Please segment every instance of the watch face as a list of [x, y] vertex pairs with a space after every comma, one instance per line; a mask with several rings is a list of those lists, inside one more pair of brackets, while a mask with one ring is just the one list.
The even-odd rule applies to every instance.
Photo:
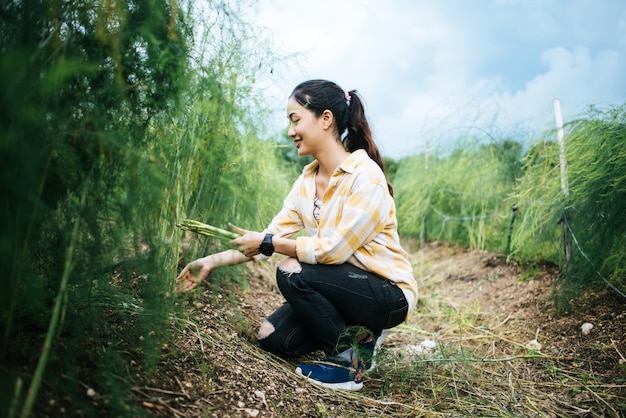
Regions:
[[274, 247], [272, 243], [272, 235], [270, 234], [266, 234], [259, 248], [261, 254], [268, 256], [271, 256], [274, 252]]
[[260, 247], [260, 250], [261, 254], [268, 256], [270, 256], [272, 255], [274, 251], [273, 246], [270, 245], [272, 244], [267, 244], [263, 243]]

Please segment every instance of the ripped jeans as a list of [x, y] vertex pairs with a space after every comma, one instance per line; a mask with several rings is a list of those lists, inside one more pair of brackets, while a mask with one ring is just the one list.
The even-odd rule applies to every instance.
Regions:
[[[295, 259], [291, 258], [282, 261], [278, 266], [276, 275], [278, 287], [286, 300], [285, 304], [269, 316], [259, 332], [259, 343], [261, 348], [283, 357], [295, 356], [308, 353], [321, 349], [329, 356], [333, 356], [350, 347], [355, 336], [347, 332], [348, 327], [355, 326], [365, 327], [374, 332], [393, 327], [403, 322], [407, 314], [408, 304], [402, 290], [387, 280], [347, 263], [339, 265], [308, 264], [300, 263]], [[291, 267], [298, 266], [287, 270], [283, 265], [286, 260]]]

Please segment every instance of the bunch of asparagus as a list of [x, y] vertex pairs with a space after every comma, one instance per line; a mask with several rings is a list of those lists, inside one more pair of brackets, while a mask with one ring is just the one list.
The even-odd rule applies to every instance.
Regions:
[[230, 241], [240, 236], [237, 233], [219, 228], [214, 226], [203, 223], [195, 220], [186, 219], [182, 220], [180, 224], [175, 224], [178, 228], [225, 241]]

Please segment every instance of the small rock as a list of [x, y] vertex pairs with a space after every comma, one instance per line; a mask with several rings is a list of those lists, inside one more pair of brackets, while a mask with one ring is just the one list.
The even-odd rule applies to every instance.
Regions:
[[586, 322], [581, 326], [581, 330], [583, 335], [588, 335], [594, 326], [593, 324]]
[[433, 352], [433, 350], [437, 347], [437, 343], [432, 340], [425, 340], [417, 345], [407, 345], [406, 349], [409, 353], [421, 355], [425, 354], [429, 354]]
[[421, 341], [423, 342], [420, 345], [425, 349], [429, 351], [431, 351], [435, 349], [437, 344], [436, 343], [435, 341], [426, 339], [428, 340]]
[[428, 354], [432, 352], [436, 347], [436, 343], [435, 341], [426, 339], [427, 340], [422, 341], [419, 345], [408, 345], [407, 347], [407, 351], [413, 354]]
[[260, 399], [265, 407], [268, 408], [268, 403], [267, 405], [266, 397], [264, 392], [259, 390], [256, 390], [254, 393], [256, 397]]
[[538, 341], [537, 339], [534, 339], [530, 341], [526, 345], [528, 349], [539, 351], [541, 350], [542, 346]]

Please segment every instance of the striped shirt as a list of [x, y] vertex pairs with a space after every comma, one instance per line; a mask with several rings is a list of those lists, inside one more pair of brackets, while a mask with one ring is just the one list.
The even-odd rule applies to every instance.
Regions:
[[406, 251], [400, 245], [395, 212], [395, 203], [389, 192], [385, 176], [381, 169], [367, 154], [365, 150], [356, 150], [333, 173], [321, 202], [318, 222], [314, 216], [316, 192], [315, 177], [318, 166], [317, 160], [305, 166], [285, 200], [283, 207], [270, 224], [267, 231], [277, 236], [290, 237], [301, 231], [306, 233], [296, 237], [296, 251], [298, 260], [310, 264], [341, 264], [346, 262], [373, 273], [398, 285], [407, 297], [410, 313], [416, 305], [418, 289]]

